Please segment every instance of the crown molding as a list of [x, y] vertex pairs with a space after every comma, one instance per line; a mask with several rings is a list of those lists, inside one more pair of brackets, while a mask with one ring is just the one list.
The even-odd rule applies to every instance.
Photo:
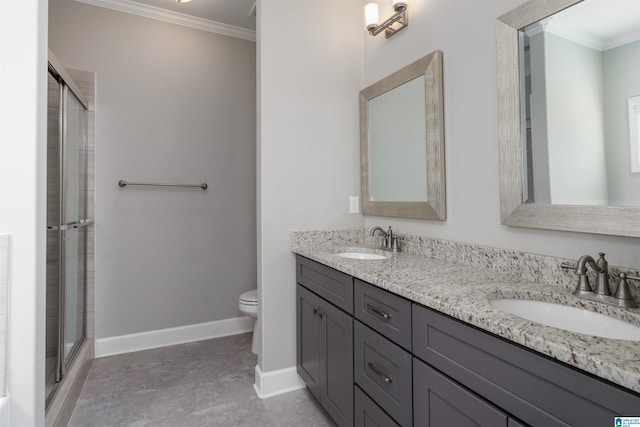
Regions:
[[75, 0], [79, 2], [123, 12], [145, 17], [179, 25], [242, 39], [255, 42], [256, 40], [256, 32], [251, 30], [189, 15], [139, 3], [128, 0]]

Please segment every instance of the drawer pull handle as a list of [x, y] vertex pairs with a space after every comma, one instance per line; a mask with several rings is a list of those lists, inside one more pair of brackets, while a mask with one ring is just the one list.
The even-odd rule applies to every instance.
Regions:
[[387, 376], [377, 368], [370, 362], [368, 362], [368, 366], [372, 371], [383, 379], [386, 383], [392, 382], [392, 378]]
[[370, 304], [366, 304], [366, 307], [368, 311], [372, 312], [380, 317], [381, 317], [386, 320], [391, 318], [391, 315], [380, 310], [374, 306]]
[[317, 316], [321, 319], [323, 318], [324, 314], [321, 310], [315, 307], [313, 307], [312, 312], [313, 310], [313, 314]]

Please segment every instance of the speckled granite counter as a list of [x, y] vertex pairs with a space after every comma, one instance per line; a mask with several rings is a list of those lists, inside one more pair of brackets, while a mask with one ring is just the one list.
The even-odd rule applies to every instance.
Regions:
[[[504, 269], [508, 274], [459, 262], [435, 258], [410, 247], [412, 239], [408, 239], [408, 251], [395, 254], [385, 260], [356, 260], [338, 257], [334, 253], [367, 247], [374, 252], [374, 246], [361, 229], [339, 232], [294, 232], [292, 239], [292, 250], [296, 253], [453, 317], [629, 389], [640, 394], [640, 342], [608, 339], [574, 333], [535, 323], [493, 308], [489, 303], [489, 299], [512, 297], [554, 302], [593, 310], [640, 325], [640, 309], [624, 310], [576, 298], [571, 293], [571, 289], [561, 283], [545, 284], [530, 280], [526, 274], [516, 274], [517, 267], [512, 266]], [[559, 264], [566, 260], [541, 258], [541, 262]], [[500, 251], [486, 248], [487, 252]], [[495, 253], [486, 256], [496, 258]]]

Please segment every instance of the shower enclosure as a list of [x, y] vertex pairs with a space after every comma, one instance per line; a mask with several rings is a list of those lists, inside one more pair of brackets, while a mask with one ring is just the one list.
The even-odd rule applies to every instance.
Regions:
[[87, 163], [88, 125], [87, 104], [81, 93], [74, 93], [74, 85], [64, 79], [50, 63], [48, 79], [47, 187], [47, 255], [46, 278], [46, 403], [49, 404], [60, 382], [67, 372], [86, 335], [87, 231], [92, 222], [87, 216]]

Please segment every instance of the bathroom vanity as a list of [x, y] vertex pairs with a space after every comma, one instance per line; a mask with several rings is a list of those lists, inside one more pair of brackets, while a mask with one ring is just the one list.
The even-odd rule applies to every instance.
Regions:
[[395, 254], [384, 260], [352, 260], [335, 257], [338, 247], [330, 245], [296, 247], [297, 313], [297, 356], [298, 372], [314, 395], [339, 426], [432, 426], [455, 425], [516, 426], [584, 426], [611, 425], [615, 416], [640, 416], [640, 343], [587, 336], [532, 323], [492, 308], [487, 299], [497, 295], [549, 296], [551, 292], [566, 299], [567, 290], [515, 279], [511, 276], [408, 253]]

